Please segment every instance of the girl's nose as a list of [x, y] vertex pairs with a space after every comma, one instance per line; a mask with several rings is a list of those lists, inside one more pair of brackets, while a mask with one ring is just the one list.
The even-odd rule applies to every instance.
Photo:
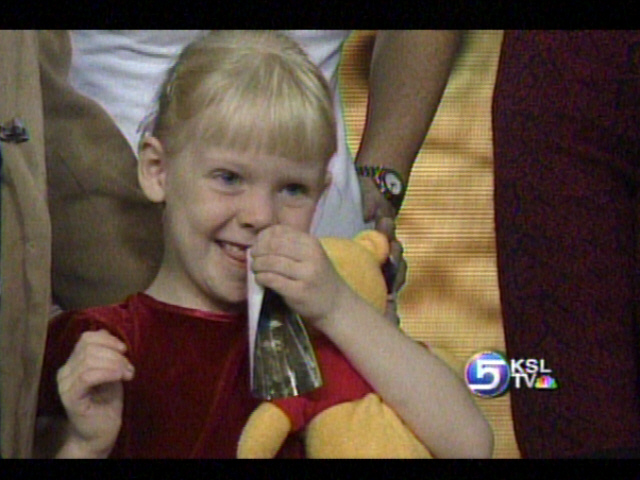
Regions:
[[271, 194], [256, 189], [243, 195], [243, 201], [238, 214], [238, 219], [241, 225], [246, 228], [250, 228], [259, 231], [276, 223], [276, 209], [275, 200]]

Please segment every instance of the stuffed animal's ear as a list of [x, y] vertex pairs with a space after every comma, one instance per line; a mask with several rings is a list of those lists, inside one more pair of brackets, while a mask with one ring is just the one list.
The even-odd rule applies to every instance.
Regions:
[[381, 265], [385, 262], [389, 255], [390, 247], [387, 237], [381, 232], [374, 230], [366, 230], [361, 232], [354, 237], [354, 241], [361, 244], [368, 250], [373, 253], [375, 257]]

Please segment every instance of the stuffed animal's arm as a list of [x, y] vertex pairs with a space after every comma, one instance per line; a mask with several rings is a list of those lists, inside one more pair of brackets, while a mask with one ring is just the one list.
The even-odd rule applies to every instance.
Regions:
[[265, 402], [260, 405], [250, 416], [242, 432], [239, 442], [237, 452], [237, 457], [245, 459], [261, 459], [274, 458], [289, 434], [291, 429], [291, 422], [288, 417], [282, 410], [271, 403]]

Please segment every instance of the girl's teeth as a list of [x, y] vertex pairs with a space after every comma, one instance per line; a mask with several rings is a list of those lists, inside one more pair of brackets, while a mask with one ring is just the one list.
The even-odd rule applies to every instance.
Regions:
[[244, 260], [246, 257], [246, 253], [247, 247], [242, 247], [224, 242], [221, 244], [226, 252], [235, 258], [239, 260]]

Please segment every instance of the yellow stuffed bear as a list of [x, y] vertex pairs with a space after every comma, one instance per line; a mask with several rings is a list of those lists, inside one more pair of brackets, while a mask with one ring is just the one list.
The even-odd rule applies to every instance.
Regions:
[[[304, 395], [264, 402], [253, 412], [243, 430], [238, 447], [238, 458], [274, 458], [290, 433], [303, 432], [307, 458], [432, 458], [428, 451], [395, 413], [381, 399], [326, 337], [315, 332], [312, 339], [324, 381], [322, 387]], [[355, 239], [323, 238], [321, 242], [335, 269], [356, 292], [383, 313], [386, 306], [387, 289], [380, 267], [389, 255], [389, 243], [383, 234], [371, 230], [360, 233]]]

